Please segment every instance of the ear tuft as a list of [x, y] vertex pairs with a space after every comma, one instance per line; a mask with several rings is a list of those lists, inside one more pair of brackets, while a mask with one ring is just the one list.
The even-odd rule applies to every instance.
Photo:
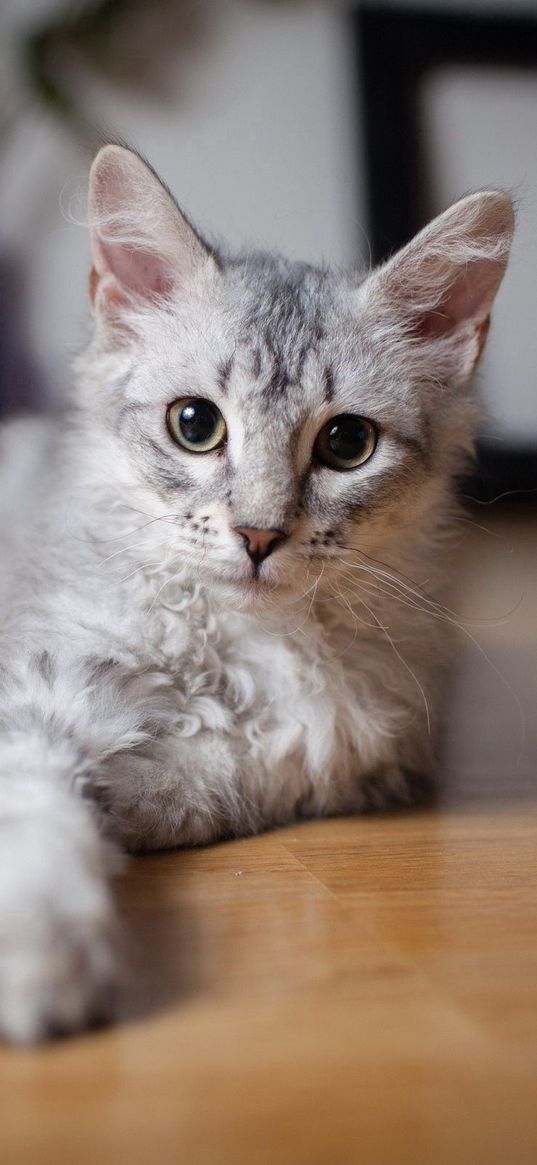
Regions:
[[457, 345], [467, 372], [472, 370], [479, 356], [486, 336], [492, 304], [506, 269], [514, 227], [513, 207], [506, 195], [495, 191], [482, 191], [462, 199], [433, 221], [383, 267], [378, 275], [378, 287], [389, 306], [404, 318], [409, 333], [427, 340], [451, 339], [455, 350]]
[[136, 154], [124, 147], [108, 145], [99, 151], [91, 168], [89, 190], [89, 220], [93, 260], [93, 269], [90, 280], [90, 297], [97, 313], [104, 315], [108, 322], [121, 324], [121, 311], [141, 301], [157, 300], [167, 296], [174, 287], [187, 286], [199, 270], [211, 261], [208, 249], [184, 217], [154, 171]]

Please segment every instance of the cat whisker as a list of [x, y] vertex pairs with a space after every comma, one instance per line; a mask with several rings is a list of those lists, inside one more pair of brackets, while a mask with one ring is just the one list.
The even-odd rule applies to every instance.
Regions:
[[70, 536], [77, 541], [87, 545], [103, 545], [120, 540], [140, 532], [156, 522], [164, 520], [168, 520], [174, 517], [174, 515], [164, 515], [151, 518], [151, 520], [127, 531], [109, 538], [99, 538], [94, 535], [90, 538], [82, 538], [73, 532]]
[[155, 560], [153, 561], [147, 561], [139, 565], [128, 574], [118, 581], [117, 586], [121, 585], [130, 579], [141, 573], [161, 572], [162, 564], [160, 560]]
[[410, 675], [422, 697], [426, 716], [428, 736], [431, 736], [431, 724], [429, 704], [424, 688], [416, 674], [408, 662], [400, 652], [393, 638], [385, 625], [377, 616], [372, 608], [363, 599], [356, 596], [368, 612], [384, 635], [395, 654]]
[[[375, 590], [363, 584], [358, 583], [356, 579], [340, 574], [338, 582], [342, 580], [346, 584], [346, 588], [351, 601], [355, 599], [363, 605], [363, 601], [358, 592], [365, 591], [367, 594], [376, 595], [383, 593]], [[363, 619], [359, 619], [363, 626], [375, 630], [379, 629], [379, 625], [378, 621], [373, 623], [368, 622]], [[350, 610], [354, 617], [360, 618], [347, 599], [345, 599], [346, 604]], [[343, 593], [340, 588], [338, 593], [342, 599]]]
[[[180, 576], [180, 571], [171, 574], [161, 585], [154, 596], [152, 601], [146, 612], [148, 616], [153, 609], [159, 597], [163, 591], [171, 582], [176, 580]], [[173, 556], [168, 565], [168, 569], [177, 557], [177, 554]]]
[[391, 577], [401, 582], [419, 589], [420, 585], [416, 580], [407, 575], [402, 571], [368, 553], [363, 547], [359, 548], [341, 542], [339, 545], [341, 549], [348, 553], [358, 556], [361, 560], [365, 560], [369, 567], [378, 569], [383, 568]]
[[287, 604], [290, 608], [296, 606], [304, 601], [310, 593], [313, 593], [307, 612], [301, 624], [289, 631], [284, 631], [280, 628], [275, 633], [264, 625], [264, 631], [272, 637], [279, 638], [290, 638], [299, 633], [303, 633], [303, 629], [309, 620], [313, 606], [313, 604], [316, 600], [316, 594], [324, 569], [324, 563], [322, 569], [316, 577], [312, 585], [294, 600]]
[[135, 513], [137, 513], [150, 518], [155, 518], [156, 516], [147, 511], [140, 509], [122, 501], [116, 501], [113, 509], [127, 509]]
[[499, 501], [509, 497], [532, 494], [537, 493], [537, 487], [525, 488], [509, 490], [503, 492], [490, 499], [479, 499], [468, 495], [464, 495], [464, 500], [476, 505], [487, 507], [493, 505]]
[[382, 570], [370, 564], [377, 561], [357, 550], [347, 547], [346, 552], [355, 554], [361, 558], [365, 558], [369, 561], [356, 563], [347, 562], [346, 566], [352, 570], [362, 571], [369, 574], [373, 577], [383, 580], [388, 587], [393, 589], [396, 593], [410, 595], [418, 602], [418, 609], [425, 611], [436, 612], [438, 617], [461, 629], [465, 626], [482, 626], [493, 627], [503, 625], [506, 620], [514, 614], [523, 600], [522, 595], [514, 607], [500, 617], [495, 619], [479, 618], [467, 619], [454, 610], [425, 594], [421, 589], [417, 589], [420, 584], [409, 585], [410, 580], [406, 581], [406, 576], [392, 573], [390, 569]]
[[449, 624], [458, 630], [464, 633], [465, 629], [473, 626], [479, 628], [497, 628], [507, 625], [511, 616], [515, 613], [523, 600], [523, 596], [511, 611], [501, 618], [495, 619], [463, 620], [452, 617], [444, 611], [431, 609], [413, 601], [395, 592], [386, 591], [370, 582], [372, 592], [384, 595], [385, 597], [392, 598], [397, 602], [430, 617]]
[[354, 623], [353, 635], [350, 643], [345, 648], [336, 658], [340, 660], [351, 650], [356, 640], [358, 633], [358, 621], [364, 625], [369, 626], [351, 607], [344, 598], [344, 597], [338, 588], [333, 583], [332, 587], [333, 595], [337, 600], [342, 600], [352, 615]]
[[146, 543], [132, 543], [115, 551], [99, 562], [99, 568], [101, 568], [113, 559], [129, 552], [142, 548]]
[[[465, 515], [452, 515], [452, 520], [461, 523], [466, 524], [482, 532], [499, 541], [503, 541], [505, 540], [503, 535], [497, 531], [493, 531]], [[512, 545], [509, 550], [512, 551]]]
[[[412, 603], [404, 594], [376, 589], [378, 593], [430, 616], [451, 624], [461, 632], [471, 642], [499, 680], [512, 699], [516, 708], [519, 721], [519, 745], [517, 766], [524, 751], [526, 736], [526, 720], [523, 706], [517, 693], [505, 676], [494, 663], [486, 651], [469, 629], [468, 625], [452, 616], [448, 608], [443, 608], [425, 596], [417, 594], [419, 598], [429, 602], [433, 608], [438, 607], [437, 611]], [[364, 567], [365, 572], [376, 573], [370, 568]], [[502, 625], [502, 623], [493, 622], [492, 626]], [[367, 584], [356, 584], [362, 588]], [[361, 603], [365, 601], [356, 596]], [[514, 610], [520, 605], [521, 599]]]
[[[324, 573], [325, 565], [323, 562], [321, 570], [315, 581], [312, 595], [305, 618], [300, 626], [295, 633], [302, 633], [304, 627], [307, 623], [309, 621], [315, 600], [315, 597], [321, 580]], [[309, 591], [305, 591], [304, 598], [309, 594]]]
[[[177, 513], [167, 514], [154, 516], [150, 516], [150, 520], [137, 527], [108, 539], [102, 539], [94, 538], [82, 541], [89, 541], [100, 544], [105, 544], [110, 542], [117, 541], [130, 536], [141, 531], [154, 524], [163, 521], [171, 524], [177, 521]], [[133, 509], [134, 512], [144, 513], [144, 511], [138, 511], [133, 508], [122, 503], [117, 503], [115, 508]]]
[[[430, 617], [449, 624], [450, 624], [462, 630], [462, 626], [457, 621], [441, 611], [432, 610], [428, 607], [409, 598], [404, 591], [398, 591], [395, 587], [391, 590], [381, 586], [375, 578], [370, 578], [368, 582], [363, 581], [359, 584], [357, 579], [351, 575], [340, 573], [349, 581], [353, 581], [363, 589], [367, 590], [371, 593], [396, 602], [410, 609]], [[369, 575], [368, 570], [364, 574]]]

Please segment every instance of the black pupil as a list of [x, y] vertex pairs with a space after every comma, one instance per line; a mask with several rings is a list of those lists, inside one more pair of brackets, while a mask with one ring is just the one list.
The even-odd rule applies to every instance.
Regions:
[[217, 417], [211, 405], [205, 402], [198, 402], [185, 405], [180, 414], [180, 426], [185, 439], [191, 444], [204, 444], [213, 436], [217, 423]]
[[337, 418], [327, 427], [327, 438], [329, 446], [334, 456], [343, 461], [351, 461], [360, 457], [368, 444], [368, 433], [362, 421], [358, 417], [349, 416]]

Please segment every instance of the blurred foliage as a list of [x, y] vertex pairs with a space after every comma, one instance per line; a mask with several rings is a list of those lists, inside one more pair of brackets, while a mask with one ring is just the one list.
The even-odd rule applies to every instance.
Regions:
[[[102, 137], [92, 107], [92, 79], [99, 77], [108, 84], [161, 100], [177, 92], [182, 80], [182, 66], [189, 54], [213, 36], [225, 11], [226, 0], [38, 0], [34, 19], [31, 0], [0, 0], [0, 145], [5, 147], [29, 105], [38, 104], [63, 120], [74, 134], [93, 149]], [[253, 3], [276, 6], [303, 4], [307, 0], [249, 0]]]
[[67, 3], [39, 27], [28, 33], [22, 46], [22, 57], [26, 81], [31, 93], [51, 110], [74, 124], [78, 131], [87, 129], [89, 122], [80, 104], [81, 100], [76, 80], [77, 66], [81, 64], [116, 85], [141, 90], [154, 96], [162, 96], [167, 92], [170, 60], [177, 47], [191, 43], [200, 33], [199, 7], [190, 0], [83, 0], [76, 5]]

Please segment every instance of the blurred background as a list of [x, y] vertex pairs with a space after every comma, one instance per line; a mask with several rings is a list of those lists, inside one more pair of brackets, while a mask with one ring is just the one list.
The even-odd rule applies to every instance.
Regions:
[[125, 141], [145, 153], [204, 233], [239, 247], [252, 242], [304, 259], [362, 266], [386, 256], [452, 200], [479, 186], [500, 186], [513, 194], [519, 215], [514, 260], [499, 298], [493, 332], [479, 380], [489, 415], [481, 443], [481, 471], [473, 486], [485, 496], [507, 489], [535, 490], [537, 454], [535, 275], [537, 268], [537, 0], [426, 0], [355, 3], [337, 0], [1, 0], [0, 19], [0, 407], [2, 411], [47, 405], [60, 397], [69, 378], [70, 360], [86, 338], [89, 247], [83, 224], [87, 170], [94, 149], [108, 137]]

